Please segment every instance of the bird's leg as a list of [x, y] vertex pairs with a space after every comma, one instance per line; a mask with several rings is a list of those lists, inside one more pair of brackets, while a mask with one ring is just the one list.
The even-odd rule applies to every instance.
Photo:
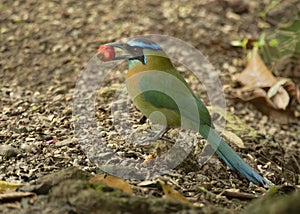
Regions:
[[156, 133], [153, 137], [144, 137], [140, 140], [142, 141], [139, 141], [139, 144], [144, 144], [148, 142], [155, 141], [161, 139], [165, 133], [170, 129], [166, 127], [164, 127]]

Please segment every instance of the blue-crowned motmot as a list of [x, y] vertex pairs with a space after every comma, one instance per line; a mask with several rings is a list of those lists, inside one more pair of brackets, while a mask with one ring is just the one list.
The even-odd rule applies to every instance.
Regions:
[[[171, 61], [161, 47], [157, 44], [150, 40], [142, 38], [138, 38], [125, 43], [109, 43], [99, 48], [97, 52], [104, 56], [103, 61], [124, 59], [128, 61], [128, 71], [126, 77], [126, 86], [130, 96], [132, 98], [135, 105], [144, 115], [150, 119], [152, 123], [161, 123], [169, 128], [174, 128], [179, 127], [187, 129], [193, 129], [199, 132], [208, 142], [216, 152], [219, 157], [225, 162], [227, 166], [238, 171], [254, 184], [262, 186], [268, 182], [244, 161], [219, 135], [215, 130], [209, 112], [203, 103], [193, 92], [185, 80], [173, 65]], [[114, 48], [119, 48], [125, 51], [125, 55], [115, 57]], [[150, 116], [154, 112], [161, 112], [165, 117]]]

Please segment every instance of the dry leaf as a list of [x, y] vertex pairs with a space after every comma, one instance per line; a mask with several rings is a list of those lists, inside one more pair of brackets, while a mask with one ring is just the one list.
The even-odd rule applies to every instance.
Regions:
[[183, 203], [187, 204], [192, 205], [191, 202], [186, 199], [186, 197], [184, 197], [181, 193], [174, 189], [170, 186], [168, 185], [163, 181], [159, 180], [159, 182], [163, 190], [164, 194], [166, 198], [173, 199], [182, 203]]
[[[226, 120], [225, 129], [223, 129], [222, 124], [218, 124], [218, 122], [215, 123], [215, 127], [217, 131], [222, 133], [223, 137], [228, 141], [235, 144], [240, 148], [245, 148], [245, 146], [242, 140], [238, 135], [233, 132], [235, 132], [239, 133], [240, 130], [244, 131], [247, 130], [252, 129], [244, 123], [236, 116], [219, 107], [212, 107], [208, 106], [208, 109], [210, 113], [217, 113], [221, 117], [217, 118], [221, 120]], [[227, 130], [228, 128], [234, 131], [231, 131]]]
[[280, 109], [285, 110], [289, 103], [290, 99], [289, 94], [287, 92], [283, 87], [279, 87], [278, 91], [277, 92], [273, 98], [271, 99], [277, 109]]
[[276, 121], [281, 124], [286, 124], [295, 120], [296, 120], [295, 115], [295, 111], [286, 109], [287, 110], [283, 110], [277, 109], [273, 102], [269, 99], [266, 99], [267, 95], [266, 91], [263, 91], [265, 90], [259, 88], [251, 89], [247, 88], [249, 89], [232, 90], [230, 93], [234, 96], [243, 101], [252, 103], [258, 110], [274, 119]]
[[248, 101], [255, 105], [257, 109], [261, 111], [261, 112], [270, 116], [275, 120], [280, 123], [286, 123], [293, 122], [296, 118], [298, 114], [297, 109], [291, 105], [293, 102], [300, 103], [300, 94], [299, 90], [295, 84], [291, 80], [287, 79], [283, 79], [274, 77], [270, 70], [266, 67], [264, 63], [260, 57], [256, 48], [254, 48], [252, 52], [251, 58], [247, 66], [243, 72], [239, 74], [235, 75], [236, 80], [240, 82], [243, 86], [243, 87], [231, 91], [231, 94], [236, 97], [243, 101]]
[[285, 83], [289, 81], [290, 80], [285, 78], [278, 81], [271, 87], [269, 89], [267, 93], [267, 95], [273, 102], [276, 107], [276, 108], [285, 110], [289, 103], [290, 99], [288, 92], [281, 86], [285, 84]]
[[235, 75], [236, 79], [241, 83], [246, 86], [263, 88], [264, 87], [270, 87], [275, 84], [277, 80], [269, 70], [264, 63], [258, 53], [258, 49], [254, 48], [252, 52], [251, 58], [247, 66], [243, 71], [242, 73], [238, 74]]
[[143, 181], [137, 184], [137, 186], [142, 187], [148, 187], [153, 186], [151, 187], [156, 186], [154, 187], [158, 186], [155, 184], [158, 182], [150, 180], [146, 180], [144, 181]]
[[241, 200], [249, 200], [257, 198], [257, 196], [256, 195], [244, 192], [240, 192], [235, 189], [228, 189], [226, 190], [221, 194], [230, 198], [237, 198]]
[[211, 115], [213, 114], [217, 114], [217, 119], [214, 120], [214, 123], [218, 131], [221, 132], [224, 130], [219, 127], [223, 127], [224, 123], [225, 125], [225, 130], [232, 132], [234, 134], [243, 138], [254, 139], [258, 136], [258, 132], [249, 126], [237, 116], [231, 113], [220, 107], [213, 107], [209, 106], [207, 107]]
[[232, 91], [232, 94], [243, 101], [254, 103], [261, 103], [271, 107], [275, 109], [276, 108], [274, 104], [271, 100], [267, 98], [267, 94], [265, 90], [260, 88], [247, 88], [246, 87]]
[[19, 200], [25, 197], [31, 197], [36, 195], [35, 193], [31, 192], [6, 192], [8, 193], [0, 194], [0, 201], [14, 201]]
[[290, 95], [290, 96], [294, 98], [297, 103], [300, 103], [300, 91], [299, 89], [294, 82], [290, 81], [286, 81], [288, 82], [285, 82], [283, 86]]
[[234, 133], [230, 131], [224, 130], [223, 130], [222, 134], [226, 140], [230, 142], [235, 144], [236, 145], [240, 148], [246, 148], [241, 138]]
[[155, 154], [151, 154], [147, 156], [145, 160], [144, 160], [142, 164], [145, 165], [149, 164], [154, 158], [155, 160], [156, 155]]
[[0, 181], [0, 193], [3, 192], [7, 191], [8, 190], [15, 190], [19, 187], [23, 186], [23, 184], [20, 184], [3, 181]]
[[96, 175], [90, 179], [90, 182], [93, 183], [103, 183], [107, 185], [108, 186], [115, 188], [120, 189], [125, 192], [131, 194], [133, 194], [132, 188], [131, 188], [130, 184], [129, 184], [124, 180], [118, 177], [113, 176], [109, 175], [102, 173], [104, 174], [100, 174]]

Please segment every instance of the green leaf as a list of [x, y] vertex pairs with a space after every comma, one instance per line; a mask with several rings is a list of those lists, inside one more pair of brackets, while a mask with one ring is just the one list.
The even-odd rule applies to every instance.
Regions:
[[278, 47], [279, 43], [277, 39], [271, 39], [269, 42], [269, 46], [272, 47]]
[[231, 46], [238, 47], [242, 47], [242, 42], [240, 41], [235, 40], [230, 42]]

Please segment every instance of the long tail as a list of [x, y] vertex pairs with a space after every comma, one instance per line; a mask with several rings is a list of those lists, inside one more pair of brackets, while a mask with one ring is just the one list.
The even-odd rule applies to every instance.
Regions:
[[242, 159], [227, 143], [223, 140], [222, 139], [215, 130], [207, 125], [201, 125], [199, 129], [200, 134], [205, 138], [216, 152], [220, 158], [222, 158], [225, 163], [232, 169], [234, 169], [238, 171], [248, 179], [248, 180], [257, 185], [262, 186], [268, 183], [265, 179], [261, 176]]

